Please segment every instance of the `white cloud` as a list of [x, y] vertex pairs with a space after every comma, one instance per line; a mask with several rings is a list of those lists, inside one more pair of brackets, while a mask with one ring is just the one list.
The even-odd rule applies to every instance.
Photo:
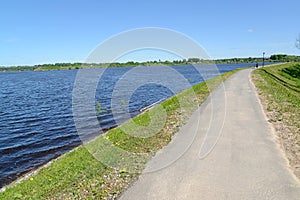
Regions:
[[251, 28], [250, 27], [247, 31], [247, 32], [252, 33], [254, 30]]

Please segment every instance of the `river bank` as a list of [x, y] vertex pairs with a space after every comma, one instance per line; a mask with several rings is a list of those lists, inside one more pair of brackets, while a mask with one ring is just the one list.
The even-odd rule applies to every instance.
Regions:
[[[156, 116], [160, 114], [158, 106], [134, 118], [120, 127], [110, 130], [105, 136], [101, 136], [84, 146], [81, 146], [57, 159], [50, 165], [40, 169], [38, 173], [32, 173], [32, 176], [25, 176], [24, 180], [17, 184], [8, 186], [4, 192], [0, 193], [0, 198], [5, 199], [69, 199], [73, 198], [78, 199], [95, 198], [108, 199], [115, 198], [133, 182], [137, 178], [147, 161], [160, 149], [166, 145], [171, 141], [172, 137], [187, 120], [191, 114], [207, 97], [212, 89], [216, 87], [237, 70], [235, 70], [194, 86], [168, 99], [160, 104], [166, 112], [166, 119], [163, 128], [156, 134], [150, 137], [137, 137], [127, 134], [123, 130], [124, 128], [131, 129], [134, 122], [145, 126], [150, 123], [150, 116]], [[128, 164], [126, 160], [122, 161], [116, 159], [109, 163], [104, 164], [98, 161], [89, 151], [95, 147], [99, 148], [99, 145], [108, 143], [129, 152], [142, 153], [147, 155], [135, 163], [133, 170], [127, 167], [122, 166]], [[111, 152], [106, 151], [108, 154], [104, 156], [106, 163], [112, 157]], [[184, 104], [180, 104], [178, 99], [183, 99]], [[113, 165], [114, 168], [108, 167]]]
[[[74, 114], [72, 110], [72, 103], [73, 97], [80, 97], [80, 95], [73, 95], [74, 84], [77, 74], [85, 70], [70, 70], [58, 71], [24, 72], [0, 73], [0, 78], [1, 82], [0, 87], [0, 111], [1, 115], [0, 120], [0, 158], [1, 162], [0, 175], [0, 188], [26, 173], [71, 150], [82, 143], [74, 123]], [[219, 75], [210, 67], [206, 66], [174, 66], [171, 67], [105, 68], [96, 89], [95, 101], [89, 106], [90, 110], [85, 110], [81, 111], [84, 128], [87, 138], [93, 138], [98, 134], [92, 134], [99, 131], [99, 124], [103, 133], [116, 126], [116, 119], [119, 125], [140, 113], [142, 109], [156, 102], [170, 97], [189, 87]], [[137, 89], [130, 97], [130, 99], [124, 98], [130, 93], [126, 83], [124, 85], [124, 77], [127, 77], [127, 82], [133, 85], [143, 82], [142, 86]], [[218, 70], [220, 74], [239, 68], [248, 67], [244, 65], [221, 65]], [[157, 83], [164, 82], [170, 85], [162, 88], [160, 84], [146, 84], [144, 82], [153, 78], [157, 79]], [[188, 82], [188, 84], [182, 84], [178, 82], [178, 78], [175, 78], [176, 74], [184, 77]], [[167, 76], [160, 76], [161, 71], [167, 68], [173, 72]], [[100, 112], [95, 112], [94, 109], [95, 104], [101, 107]], [[119, 81], [123, 81], [118, 90], [114, 89]], [[118, 110], [112, 111], [112, 99], [116, 102], [114, 107]], [[85, 71], [90, 72], [101, 71], [101, 69], [91, 69]], [[128, 77], [133, 71], [139, 71], [135, 76]], [[89, 116], [93, 116], [96, 114], [97, 120], [90, 120]], [[92, 97], [81, 101], [84, 105]], [[128, 106], [130, 115], [126, 115], [126, 108]], [[84, 78], [81, 83], [84, 83], [90, 78]], [[119, 92], [120, 96], [113, 92]], [[167, 88], [173, 88], [172, 91]], [[114, 93], [115, 97], [111, 97]]]

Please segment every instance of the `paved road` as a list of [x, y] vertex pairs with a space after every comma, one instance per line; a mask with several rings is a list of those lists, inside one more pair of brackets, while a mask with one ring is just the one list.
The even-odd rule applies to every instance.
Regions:
[[267, 122], [249, 77], [252, 70], [246, 69], [235, 74], [226, 81], [223, 86], [214, 91], [210, 98], [195, 112], [188, 122], [180, 131], [169, 145], [158, 153], [149, 163], [138, 181], [122, 195], [120, 199], [147, 199], [151, 200], [172, 199], [239, 199], [276, 199], [285, 200], [300, 199], [300, 186], [299, 182], [290, 171], [286, 160], [276, 141], [272, 127]]

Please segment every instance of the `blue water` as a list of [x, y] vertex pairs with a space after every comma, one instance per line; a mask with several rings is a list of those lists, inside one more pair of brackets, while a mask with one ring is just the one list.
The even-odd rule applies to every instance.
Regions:
[[[0, 187], [14, 180], [23, 174], [38, 167], [81, 144], [82, 142], [77, 134], [74, 122], [72, 108], [72, 94], [75, 80], [78, 70], [69, 70], [67, 71], [46, 71], [36, 72], [30, 71], [6, 73], [0, 73], [0, 180]], [[95, 102], [101, 102], [101, 111], [98, 115], [99, 123], [101, 127], [104, 131], [116, 126], [116, 118], [122, 118], [122, 110], [119, 116], [113, 116], [111, 110], [111, 98], [117, 82], [121, 80], [133, 68], [127, 67], [125, 68], [110, 68], [105, 71], [100, 79], [96, 92]], [[132, 117], [139, 114], [141, 109], [155, 102], [168, 97], [169, 97], [183, 89], [179, 87], [175, 92], [162, 85], [154, 83], [145, 84], [137, 88], [130, 97], [129, 106], [129, 111]], [[205, 79], [218, 75], [208, 67], [201, 74], [192, 66], [175, 66], [171, 68], [186, 78], [190, 85], [193, 85], [201, 82]], [[241, 67], [254, 66], [254, 64], [231, 64], [229, 65], [218, 65], [220, 74]], [[164, 74], [157, 73], [156, 76], [162, 79], [166, 78], [175, 85], [180, 85], [178, 81], [169, 77]], [[134, 84], [144, 79], [143, 73], [132, 78], [130, 84]], [[126, 87], [124, 91], [119, 92], [126, 95]], [[198, 67], [205, 69], [202, 65]]]

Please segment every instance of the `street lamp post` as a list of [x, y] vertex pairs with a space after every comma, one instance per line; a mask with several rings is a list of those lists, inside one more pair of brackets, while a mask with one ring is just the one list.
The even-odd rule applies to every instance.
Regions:
[[265, 56], [265, 52], [263, 52], [263, 61], [262, 66], [264, 67]]

